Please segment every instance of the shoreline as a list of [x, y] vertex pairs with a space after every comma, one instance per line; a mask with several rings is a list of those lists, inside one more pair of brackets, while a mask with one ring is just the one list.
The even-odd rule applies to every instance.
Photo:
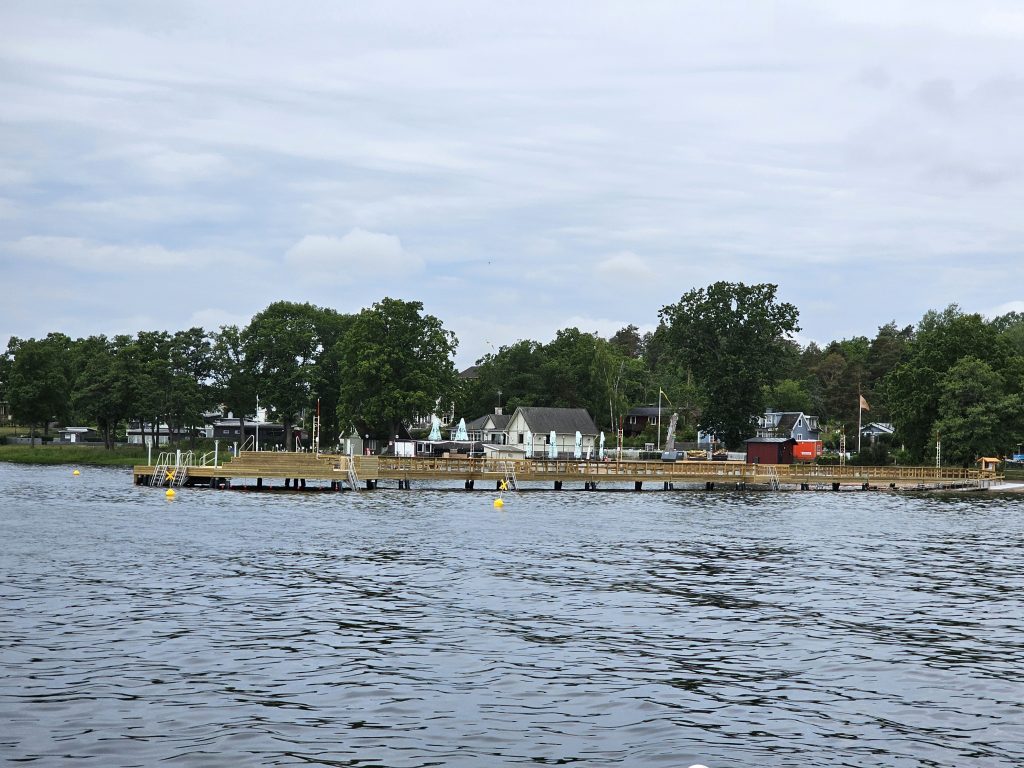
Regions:
[[108, 450], [100, 447], [62, 446], [40, 446], [0, 445], [0, 461], [28, 465], [41, 465], [46, 466], [67, 465], [131, 467], [141, 461], [146, 461], [146, 450], [139, 451], [133, 448]]

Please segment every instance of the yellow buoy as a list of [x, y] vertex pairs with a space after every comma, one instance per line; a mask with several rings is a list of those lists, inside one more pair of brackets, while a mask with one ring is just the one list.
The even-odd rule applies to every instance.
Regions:
[[75, 476], [79, 476], [80, 475], [80, 471], [76, 469], [73, 472], [74, 477]]
[[172, 489], [167, 489], [165, 496], [169, 499], [174, 497], [176, 492]]
[[498, 498], [494, 500], [493, 504], [495, 508], [502, 508], [503, 506], [503, 500], [500, 498]]

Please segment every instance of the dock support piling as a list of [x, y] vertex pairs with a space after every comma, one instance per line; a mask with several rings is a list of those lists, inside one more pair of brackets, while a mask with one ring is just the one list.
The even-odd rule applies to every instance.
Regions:
[[637, 491], [642, 491], [642, 485], [643, 485], [642, 481], [635, 481], [634, 486], [634, 490]]
[[840, 483], [838, 482], [833, 482], [831, 485], [833, 491], [839, 491], [840, 489]]
[[263, 486], [263, 478], [259, 476], [256, 480], [256, 487], [258, 490], [262, 490]]
[[562, 481], [554, 481], [554, 490], [558, 491], [562, 490]]

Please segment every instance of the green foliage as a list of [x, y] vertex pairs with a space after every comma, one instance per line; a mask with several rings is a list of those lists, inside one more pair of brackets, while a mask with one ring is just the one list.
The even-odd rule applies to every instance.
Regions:
[[[936, 424], [940, 418], [940, 400], [947, 374], [963, 359], [970, 357], [986, 364], [991, 371], [1001, 375], [1019, 370], [1020, 363], [1009, 340], [978, 314], [963, 314], [956, 305], [951, 305], [941, 312], [928, 312], [923, 318], [912, 341], [908, 345], [906, 359], [883, 380], [883, 391], [900, 438], [916, 459], [922, 459], [933, 450]], [[951, 421], [947, 425], [957, 431], [956, 422]], [[1016, 373], [1009, 378], [1016, 379]]]
[[240, 415], [255, 412], [257, 395], [255, 375], [247, 363], [242, 331], [236, 325], [225, 325], [214, 335], [211, 353], [211, 369], [212, 385], [215, 399], [229, 412]]
[[501, 391], [505, 412], [510, 414], [518, 406], [586, 408], [600, 428], [612, 429], [626, 410], [644, 396], [650, 378], [643, 359], [631, 356], [621, 345], [575, 328], [557, 331], [555, 338], [546, 345], [535, 341], [519, 341], [479, 360], [476, 378], [463, 384], [457, 403], [459, 412], [473, 418], [491, 412], [497, 401], [497, 392]]
[[312, 384], [317, 379], [316, 366], [322, 350], [317, 332], [319, 315], [323, 310], [310, 304], [280, 301], [272, 304], [254, 317], [242, 335], [245, 362], [257, 393], [280, 419], [284, 427], [286, 449], [293, 448], [292, 428], [300, 414], [313, 404]]
[[75, 422], [95, 423], [104, 438], [105, 447], [112, 450], [118, 426], [129, 416], [132, 397], [131, 386], [125, 375], [125, 361], [117, 342], [112, 342], [102, 335], [82, 340], [76, 343], [76, 372], [72, 403], [76, 416]]
[[338, 363], [346, 375], [338, 397], [337, 414], [343, 424], [364, 421], [375, 435], [381, 437], [397, 434], [399, 425], [410, 422], [416, 417], [448, 409], [455, 394], [458, 380], [452, 361], [458, 339], [435, 316], [422, 314], [423, 303], [386, 298], [354, 317], [346, 332], [337, 345]]
[[661, 308], [660, 316], [668, 327], [666, 342], [692, 374], [704, 393], [704, 404], [698, 425], [703, 431], [715, 434], [730, 447], [737, 446], [755, 430], [757, 415], [764, 411], [764, 388], [775, 384], [786, 356], [785, 345], [790, 335], [799, 330], [797, 308], [791, 304], [776, 302], [777, 286], [769, 284], [748, 286], [741, 283], [718, 282], [706, 288], [687, 292], [678, 303]]
[[817, 411], [814, 405], [812, 396], [803, 382], [792, 379], [784, 379], [767, 388], [765, 394], [765, 401], [768, 407], [777, 411], [790, 412], [801, 412], [815, 415]]
[[1019, 392], [1011, 394], [1006, 393], [1002, 377], [985, 362], [977, 358], [969, 356], [961, 359], [946, 373], [941, 382], [938, 409], [939, 417], [935, 424], [935, 431], [942, 439], [944, 463], [972, 466], [976, 458], [983, 456], [999, 457], [1009, 452], [1015, 444], [1014, 435], [1019, 433], [1024, 423], [1024, 403]]
[[616, 332], [608, 341], [619, 353], [627, 357], [636, 359], [644, 356], [645, 344], [644, 339], [636, 325], [630, 324]]
[[71, 358], [71, 340], [62, 333], [51, 333], [43, 340], [10, 338], [6, 354], [7, 360], [5, 364], [6, 393], [13, 413], [20, 422], [31, 425], [33, 435], [38, 425], [46, 426], [50, 421], [62, 419], [69, 411], [72, 381]]
[[[892, 421], [898, 431], [890, 458], [902, 463], [932, 459], [936, 431], [942, 431], [945, 461], [970, 465], [979, 454], [999, 454], [1024, 441], [1024, 315], [1010, 312], [990, 322], [952, 306], [925, 315], [916, 327], [880, 326], [873, 339], [859, 336], [801, 348], [789, 337], [797, 328], [797, 308], [777, 301], [775, 285], [717, 284], [685, 294], [677, 303], [663, 308], [655, 331], [642, 335], [636, 325], [626, 325], [608, 339], [573, 328], [560, 329], [549, 343], [521, 340], [479, 360], [475, 378], [458, 383], [452, 368], [455, 337], [417, 303], [386, 299], [354, 317], [308, 304], [276, 302], [257, 315], [248, 327], [225, 326], [212, 335], [200, 328], [73, 340], [58, 332], [41, 339], [12, 339], [0, 360], [0, 398], [9, 401], [15, 418], [34, 432], [55, 420], [97, 427], [109, 448], [128, 421], [198, 428], [203, 412], [219, 404], [239, 415], [255, 412], [256, 394], [285, 425], [289, 443], [292, 422], [310, 415], [320, 399], [322, 441], [336, 442], [341, 422], [369, 423], [379, 437], [391, 436], [400, 424], [442, 409], [454, 398], [460, 414], [470, 419], [492, 411], [499, 401], [510, 414], [518, 405], [583, 407], [591, 413], [600, 429], [612, 431], [631, 406], [656, 403], [662, 390], [666, 416], [680, 414], [677, 436], [690, 435], [699, 427], [734, 445], [753, 431], [753, 421], [767, 406], [819, 416], [825, 444], [836, 451], [843, 430], [849, 447], [856, 445], [859, 392], [871, 403], [870, 421]], [[859, 460], [881, 463], [883, 447], [865, 448]]]
[[116, 450], [109, 451], [88, 447], [65, 445], [49, 445], [37, 446], [5, 445], [0, 442], [0, 461], [21, 463], [50, 465], [67, 464], [71, 465], [122, 466], [128, 467], [145, 463], [147, 455], [144, 447], [119, 446]]

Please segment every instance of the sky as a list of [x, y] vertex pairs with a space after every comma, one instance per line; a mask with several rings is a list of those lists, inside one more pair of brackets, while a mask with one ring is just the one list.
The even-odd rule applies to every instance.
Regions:
[[717, 280], [778, 284], [779, 298], [799, 307], [802, 343], [868, 335], [893, 319], [902, 327], [952, 303], [990, 317], [1024, 307], [1024, 6], [1017, 2], [840, 2], [530, 1], [398, 2], [80, 2], [4, 0], [0, 7], [0, 343], [60, 331], [73, 337], [239, 324], [277, 300], [308, 302], [349, 314], [387, 297], [419, 301], [459, 337], [458, 367], [523, 338], [546, 342], [567, 326], [608, 336], [629, 323], [652, 331], [661, 307]]

